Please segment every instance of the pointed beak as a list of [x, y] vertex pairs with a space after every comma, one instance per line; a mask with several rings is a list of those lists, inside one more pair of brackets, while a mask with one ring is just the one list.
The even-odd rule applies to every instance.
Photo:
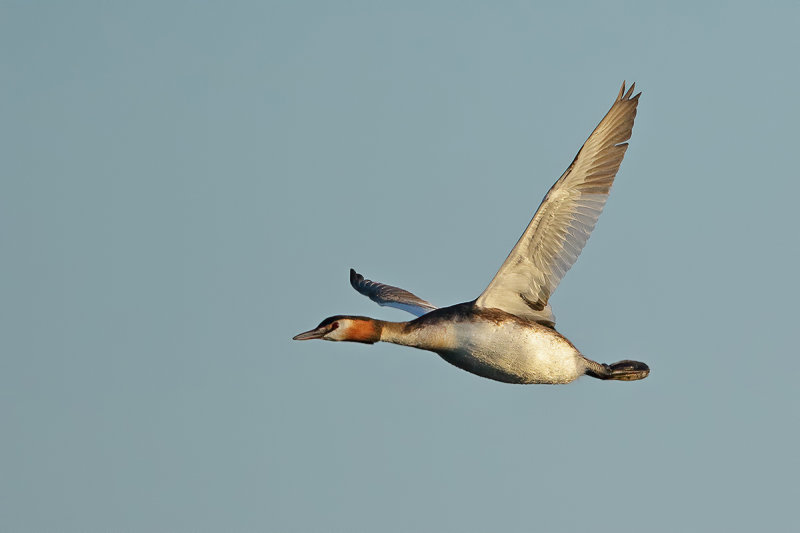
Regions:
[[299, 334], [293, 337], [293, 340], [304, 340], [319, 339], [323, 337], [327, 333], [328, 329], [325, 327], [319, 327]]

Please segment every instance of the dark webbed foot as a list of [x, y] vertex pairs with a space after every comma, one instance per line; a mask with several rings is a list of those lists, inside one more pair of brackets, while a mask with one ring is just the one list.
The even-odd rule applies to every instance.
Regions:
[[631, 381], [644, 379], [649, 375], [650, 369], [645, 363], [631, 360], [625, 360], [610, 364], [602, 364], [591, 362], [586, 372], [586, 374], [599, 379], [608, 380], [614, 380]]

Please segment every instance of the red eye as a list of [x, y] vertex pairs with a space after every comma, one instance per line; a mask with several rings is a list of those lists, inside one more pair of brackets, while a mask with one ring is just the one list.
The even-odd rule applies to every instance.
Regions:
[[333, 322], [330, 327], [330, 331], [332, 331], [338, 328], [339, 327], [339, 323], [337, 322]]

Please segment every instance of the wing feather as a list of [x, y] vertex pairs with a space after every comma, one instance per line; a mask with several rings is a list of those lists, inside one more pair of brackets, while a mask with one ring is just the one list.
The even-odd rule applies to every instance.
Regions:
[[543, 312], [550, 312], [548, 299], [563, 277], [575, 262], [593, 230], [605, 204], [615, 177], [628, 146], [626, 142], [631, 136], [640, 93], [633, 96], [634, 83], [626, 93], [624, 84], [611, 108], [586, 141], [569, 167], [548, 192], [527, 228], [487, 288], [476, 301], [476, 307], [497, 308], [525, 318], [541, 321]]
[[375, 302], [382, 306], [394, 307], [411, 313], [417, 316], [421, 316], [438, 308], [404, 289], [366, 279], [351, 268], [350, 273], [350, 281], [353, 288], [360, 293], [368, 297]]

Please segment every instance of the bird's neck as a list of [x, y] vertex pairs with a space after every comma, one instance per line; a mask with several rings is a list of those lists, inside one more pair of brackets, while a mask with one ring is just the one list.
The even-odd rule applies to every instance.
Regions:
[[437, 350], [444, 339], [440, 338], [440, 332], [434, 331], [430, 328], [409, 327], [410, 322], [391, 322], [368, 318], [359, 317], [347, 330], [347, 337], [342, 340], [372, 344], [378, 342], [385, 342], [430, 350]]
[[381, 322], [381, 328], [380, 341], [401, 345], [414, 347], [425, 350], [437, 351], [445, 348], [449, 345], [448, 341], [448, 337], [444, 329], [429, 325], [413, 324], [410, 322]]
[[414, 336], [409, 334], [406, 327], [410, 322], [389, 322], [376, 320], [380, 333], [379, 341], [403, 345], [414, 346]]
[[354, 321], [347, 331], [346, 341], [367, 343], [371, 344], [377, 342], [386, 342], [403, 345], [416, 346], [417, 336], [409, 332], [407, 326], [410, 322], [391, 322], [368, 318], [362, 318]]

